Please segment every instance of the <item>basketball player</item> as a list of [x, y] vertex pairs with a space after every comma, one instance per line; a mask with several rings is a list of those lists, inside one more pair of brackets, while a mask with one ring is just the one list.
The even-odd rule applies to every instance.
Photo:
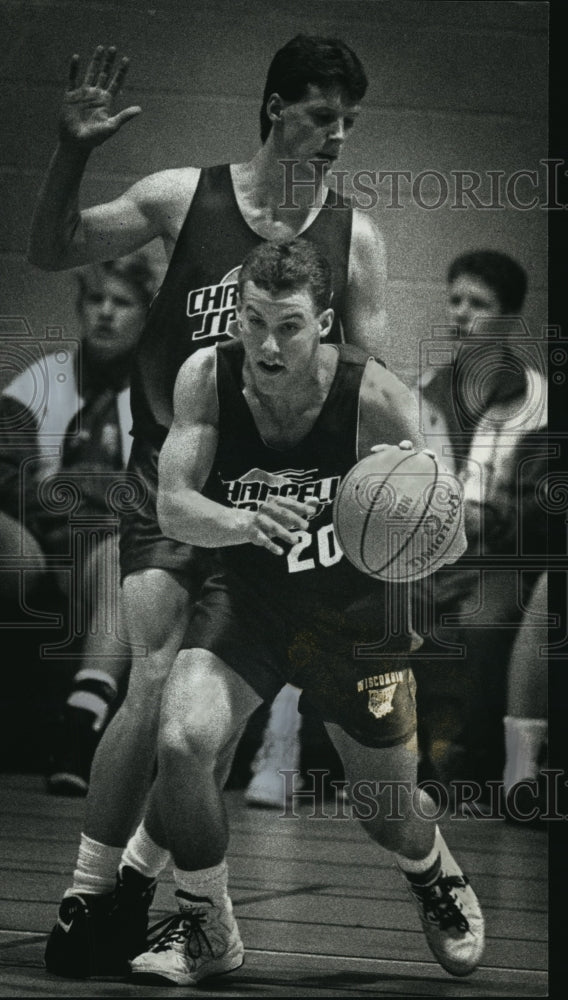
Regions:
[[[181, 541], [219, 549], [219, 569], [205, 581], [165, 691], [159, 741], [159, 765], [145, 826], [150, 839], [170, 845], [180, 912], [167, 922], [152, 946], [131, 963], [134, 976], [184, 986], [241, 966], [244, 953], [227, 889], [227, 824], [221, 794], [226, 758], [246, 720], [264, 699], [271, 699], [287, 680], [303, 689], [301, 704], [322, 718], [341, 757], [348, 780], [417, 782], [415, 686], [407, 658], [412, 639], [406, 585], [388, 585], [359, 573], [343, 556], [333, 533], [332, 500], [343, 475], [376, 444], [419, 439], [417, 413], [410, 391], [360, 348], [322, 343], [333, 327], [330, 266], [315, 247], [300, 238], [288, 244], [264, 244], [247, 256], [239, 273], [238, 340], [198, 352], [182, 366], [176, 383], [173, 423], [160, 455], [158, 510], [164, 532]], [[378, 811], [363, 824], [370, 837], [392, 852], [417, 902], [428, 943], [444, 969], [465, 976], [477, 966], [483, 949], [483, 919], [476, 896], [450, 853], [435, 823], [415, 808], [411, 796], [401, 796], [400, 818], [389, 818], [385, 795], [377, 794]], [[358, 642], [378, 642], [382, 652], [372, 664], [353, 655]], [[451, 562], [464, 552], [463, 527], [447, 557]]]
[[[60, 139], [39, 198], [30, 238], [30, 260], [45, 269], [58, 269], [125, 253], [161, 236], [170, 261], [166, 278], [149, 314], [132, 380], [134, 438], [129, 469], [140, 474], [148, 493], [147, 502], [123, 521], [121, 547], [124, 601], [131, 645], [147, 649], [146, 657], [134, 657], [127, 698], [101, 740], [93, 765], [84, 828], [73, 885], [62, 921], [88, 924], [93, 909], [115, 908], [114, 885], [123, 848], [142, 809], [152, 773], [162, 687], [186, 629], [192, 576], [200, 576], [196, 558], [189, 573], [190, 547], [163, 537], [156, 520], [157, 457], [171, 421], [172, 391], [179, 365], [194, 351], [226, 337], [235, 314], [236, 272], [247, 251], [265, 240], [286, 240], [300, 233], [320, 247], [332, 262], [335, 318], [330, 340], [345, 338], [374, 354], [380, 335], [384, 304], [385, 263], [382, 240], [368, 215], [351, 209], [330, 189], [331, 170], [356, 119], [368, 81], [356, 55], [340, 41], [298, 35], [277, 53], [269, 69], [261, 110], [261, 147], [249, 162], [200, 170], [192, 167], [164, 171], [142, 179], [114, 201], [79, 211], [78, 200], [82, 175], [91, 152], [141, 111], [134, 106], [112, 114], [128, 66], [126, 58], [116, 66], [116, 50], [97, 48], [80, 83], [77, 56], [73, 58], [60, 121]], [[119, 892], [130, 908], [137, 893], [142, 908], [149, 906], [151, 877], [145, 882], [130, 881], [128, 895], [122, 878]], [[95, 971], [76, 943], [69, 950], [69, 975]], [[149, 877], [155, 864], [152, 846], [137, 839], [133, 855], [144, 858]], [[287, 198], [283, 160], [295, 160], [295, 185], [291, 199]]]

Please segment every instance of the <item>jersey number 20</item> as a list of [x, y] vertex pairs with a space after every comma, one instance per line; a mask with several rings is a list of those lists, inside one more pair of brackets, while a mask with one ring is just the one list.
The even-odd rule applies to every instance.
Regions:
[[289, 573], [295, 573], [316, 568], [316, 556], [318, 565], [326, 568], [334, 565], [340, 561], [343, 555], [336, 538], [332, 524], [321, 526], [315, 537], [308, 531], [299, 531], [299, 538], [287, 555]]

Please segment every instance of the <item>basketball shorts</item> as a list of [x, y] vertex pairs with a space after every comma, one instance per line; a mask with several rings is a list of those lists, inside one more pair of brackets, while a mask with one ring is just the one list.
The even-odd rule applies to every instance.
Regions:
[[182, 647], [210, 650], [238, 674], [266, 701], [272, 701], [286, 681], [302, 689], [299, 707], [301, 712], [338, 725], [360, 744], [371, 747], [388, 747], [407, 741], [416, 731], [415, 682], [407, 654], [410, 643], [408, 636], [377, 648], [377, 632], [372, 615], [366, 624], [361, 624], [360, 615], [349, 607], [335, 607], [320, 600], [277, 603], [225, 573], [207, 579], [195, 605]]
[[215, 556], [213, 550], [204, 549], [179, 542], [164, 536], [159, 526], [156, 507], [158, 478], [158, 462], [159, 450], [155, 445], [143, 438], [134, 438], [127, 470], [130, 475], [136, 478], [129, 501], [120, 517], [120, 562], [121, 580], [132, 573], [143, 569], [154, 568], [168, 570], [190, 591], [199, 586], [210, 572]]

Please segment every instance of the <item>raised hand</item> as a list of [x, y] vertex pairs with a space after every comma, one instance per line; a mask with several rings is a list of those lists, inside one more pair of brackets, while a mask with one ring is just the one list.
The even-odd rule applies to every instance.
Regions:
[[113, 135], [128, 121], [142, 112], [140, 106], [131, 106], [113, 115], [113, 103], [120, 91], [128, 70], [129, 60], [123, 56], [115, 69], [116, 49], [110, 46], [107, 50], [102, 46], [97, 46], [86, 71], [82, 82], [78, 82], [79, 70], [79, 55], [73, 55], [70, 66], [69, 84], [64, 96], [59, 125], [60, 140], [64, 143], [73, 143], [89, 149], [101, 144]]
[[274, 497], [262, 504], [259, 510], [250, 515], [250, 520], [247, 533], [249, 542], [266, 549], [276, 555], [283, 555], [284, 549], [276, 541], [294, 545], [297, 540], [296, 532], [307, 529], [309, 525], [308, 519], [316, 511], [317, 501], [310, 499], [303, 504], [291, 498]]

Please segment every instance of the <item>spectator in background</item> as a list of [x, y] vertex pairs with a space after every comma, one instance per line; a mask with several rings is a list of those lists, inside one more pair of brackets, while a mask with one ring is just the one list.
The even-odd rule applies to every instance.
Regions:
[[[495, 403], [518, 398], [525, 390], [525, 376], [522, 367], [514, 363], [510, 334], [511, 328], [510, 320], [521, 316], [527, 290], [527, 274], [515, 259], [499, 251], [479, 250], [460, 255], [450, 265], [447, 276], [448, 289], [447, 306], [448, 324], [457, 335], [460, 344], [454, 361], [447, 357], [444, 363], [421, 374], [418, 384], [423, 432], [428, 439], [434, 441], [447, 466], [458, 473], [462, 472], [475, 430], [483, 414]], [[487, 343], [480, 344], [478, 337], [487, 336]]]
[[[72, 551], [70, 510], [57, 511], [58, 501], [69, 495], [68, 483], [78, 491], [78, 504], [71, 513], [100, 526], [110, 514], [106, 492], [123, 475], [129, 455], [131, 422], [129, 380], [130, 364], [154, 290], [154, 275], [146, 257], [140, 254], [119, 260], [103, 263], [77, 273], [78, 290], [77, 305], [80, 349], [44, 353], [40, 345], [37, 361], [16, 376], [5, 389], [0, 400], [0, 554], [17, 567], [17, 557], [26, 554], [26, 585], [26, 592], [41, 591], [43, 584], [55, 584], [67, 599], [69, 611], [76, 619], [80, 611], [72, 605], [78, 594], [84, 595], [83, 613], [87, 622], [79, 652], [80, 664], [59, 721], [49, 767], [48, 789], [56, 794], [86, 794], [92, 757], [131, 659], [123, 625], [118, 576], [118, 547], [116, 533], [103, 531], [93, 547], [85, 538], [84, 555], [70, 574], [61, 558]], [[0, 590], [4, 600], [20, 601], [20, 572], [11, 569], [0, 572]], [[106, 628], [111, 595], [116, 595], [116, 627]], [[42, 394], [38, 404], [38, 386]]]
[[[419, 605], [430, 638], [417, 654], [418, 699], [423, 725], [421, 737], [423, 775], [444, 780], [472, 778], [481, 781], [502, 775], [503, 733], [508, 667], [513, 642], [538, 574], [499, 566], [496, 556], [516, 557], [520, 554], [517, 524], [523, 440], [546, 424], [546, 389], [540, 345], [534, 343], [521, 318], [527, 287], [526, 271], [511, 257], [496, 251], [482, 250], [460, 255], [448, 270], [448, 319], [460, 339], [453, 363], [449, 357], [442, 367], [423, 373], [418, 385], [423, 433], [428, 443], [459, 476], [464, 486], [468, 552], [459, 564], [421, 584]], [[463, 657], [452, 658], [441, 644], [459, 644], [466, 650]], [[466, 566], [472, 556], [487, 560], [487, 570]], [[442, 615], [452, 614], [454, 627], [441, 626]], [[423, 622], [416, 622], [419, 633], [424, 634]], [[530, 476], [523, 489], [531, 489]]]

